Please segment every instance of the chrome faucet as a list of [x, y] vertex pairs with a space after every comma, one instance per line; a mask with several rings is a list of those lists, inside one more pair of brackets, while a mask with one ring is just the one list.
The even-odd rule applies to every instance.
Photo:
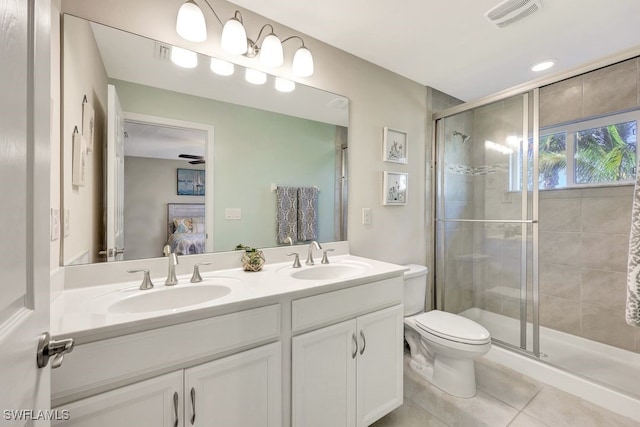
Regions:
[[165, 245], [163, 251], [165, 256], [169, 257], [168, 272], [167, 278], [165, 282], [165, 286], [172, 286], [177, 284], [178, 280], [176, 276], [175, 267], [179, 262], [177, 254], [171, 251], [171, 247], [169, 245]]
[[318, 242], [314, 240], [309, 245], [308, 254], [307, 258], [305, 262], [305, 265], [314, 265], [313, 255], [313, 251], [314, 247], [319, 250], [323, 249], [322, 248]]

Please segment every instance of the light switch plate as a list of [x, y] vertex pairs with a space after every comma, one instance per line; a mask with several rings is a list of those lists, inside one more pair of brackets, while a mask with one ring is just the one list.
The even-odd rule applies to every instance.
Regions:
[[363, 208], [362, 211], [362, 224], [365, 225], [371, 225], [372, 220], [372, 216], [371, 209], [369, 208]]
[[228, 220], [240, 220], [242, 216], [241, 213], [241, 208], [226, 208], [225, 211], [225, 219]]
[[50, 237], [51, 241], [55, 241], [59, 239], [60, 233], [60, 223], [59, 210], [51, 207], [50, 212]]

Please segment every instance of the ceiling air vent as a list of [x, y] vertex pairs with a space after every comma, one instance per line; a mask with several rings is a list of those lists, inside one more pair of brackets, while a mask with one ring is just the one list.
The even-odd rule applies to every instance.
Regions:
[[505, 27], [522, 19], [528, 16], [542, 8], [541, 0], [506, 0], [485, 13], [487, 19], [501, 28]]

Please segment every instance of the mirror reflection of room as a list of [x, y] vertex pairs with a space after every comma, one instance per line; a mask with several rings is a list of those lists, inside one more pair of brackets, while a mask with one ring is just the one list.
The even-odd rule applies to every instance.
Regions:
[[[293, 92], [282, 93], [267, 85], [257, 86], [248, 84], [238, 65], [234, 76], [222, 77], [214, 74], [208, 66], [210, 58], [198, 54], [199, 68], [183, 69], [161, 55], [162, 49], [171, 47], [152, 40], [65, 14], [63, 71], [64, 85], [64, 129], [74, 126], [82, 115], [82, 105], [74, 101], [85, 97], [95, 116], [94, 150], [87, 153], [85, 186], [73, 185], [71, 143], [63, 143], [64, 194], [63, 213], [70, 226], [62, 242], [63, 262], [67, 265], [158, 257], [167, 243], [180, 255], [232, 250], [240, 243], [255, 247], [278, 246], [277, 199], [273, 185], [318, 189], [317, 214], [317, 241], [324, 242], [346, 239], [343, 229], [346, 187], [343, 172], [347, 146], [348, 100], [343, 97], [298, 84]], [[110, 139], [121, 140], [124, 155], [120, 158]], [[113, 172], [118, 163], [123, 163], [121, 173]], [[113, 86], [113, 101], [108, 95], [108, 86]]]

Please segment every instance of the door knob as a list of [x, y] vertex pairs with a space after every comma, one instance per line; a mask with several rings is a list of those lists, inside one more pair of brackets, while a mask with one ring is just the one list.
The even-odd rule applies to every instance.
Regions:
[[74, 344], [74, 339], [70, 338], [62, 340], [51, 340], [49, 332], [45, 332], [40, 338], [37, 353], [37, 364], [38, 368], [43, 368], [47, 366], [50, 358], [53, 358], [52, 365], [52, 369], [60, 367], [62, 363], [65, 354], [69, 353], [73, 350]]

